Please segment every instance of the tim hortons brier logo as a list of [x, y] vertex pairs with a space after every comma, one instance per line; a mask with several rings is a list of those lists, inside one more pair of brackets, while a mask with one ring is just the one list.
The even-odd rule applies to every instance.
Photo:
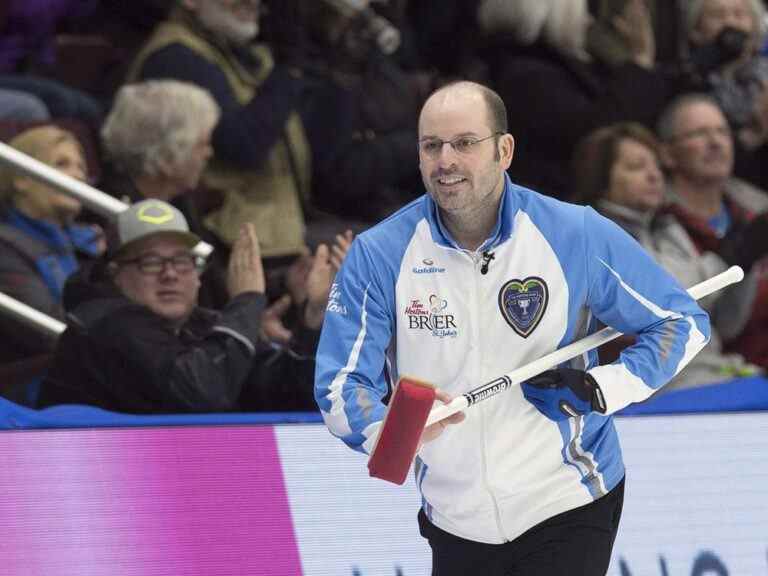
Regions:
[[408, 328], [412, 330], [426, 331], [435, 337], [443, 338], [448, 337], [455, 338], [458, 332], [454, 315], [447, 311], [448, 306], [448, 302], [435, 294], [431, 294], [425, 304], [419, 299], [412, 299], [406, 307], [405, 312], [408, 322]]

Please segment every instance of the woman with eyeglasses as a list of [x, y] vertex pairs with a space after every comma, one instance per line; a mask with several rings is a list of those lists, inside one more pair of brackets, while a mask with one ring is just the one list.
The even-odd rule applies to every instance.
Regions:
[[[0, 223], [0, 291], [54, 318], [63, 319], [62, 296], [65, 280], [80, 268], [82, 259], [89, 259], [104, 251], [103, 235], [99, 227], [78, 225], [76, 221], [82, 207], [79, 201], [7, 166], [0, 169], [0, 201], [2, 208]], [[10, 141], [10, 146], [76, 179], [85, 180], [87, 175], [86, 159], [82, 146], [74, 134], [53, 125], [44, 125], [24, 131]], [[24, 326], [4, 315], [0, 315], [0, 331], [3, 343], [0, 353], [0, 361], [8, 362], [50, 352], [54, 343], [45, 336]], [[29, 402], [26, 398], [13, 396], [16, 401]]]

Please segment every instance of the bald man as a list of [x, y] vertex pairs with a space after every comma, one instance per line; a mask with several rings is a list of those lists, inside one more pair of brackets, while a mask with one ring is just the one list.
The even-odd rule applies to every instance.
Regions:
[[646, 399], [689, 362], [709, 338], [709, 317], [626, 233], [591, 209], [560, 202], [511, 183], [506, 171], [514, 157], [515, 139], [507, 131], [505, 106], [497, 94], [481, 85], [463, 81], [443, 87], [429, 97], [420, 113], [418, 155], [426, 194], [356, 238], [332, 289], [317, 357], [315, 395], [329, 430], [354, 449], [370, 454], [387, 408], [384, 403], [400, 373], [438, 385], [438, 400], [445, 401], [596, 331], [604, 324], [638, 337], [613, 366], [599, 366], [595, 351], [545, 373], [473, 409], [425, 429], [413, 473], [424, 500], [418, 522], [432, 549], [433, 575], [602, 575], [606, 572], [622, 508], [625, 470], [611, 414], [631, 403]]

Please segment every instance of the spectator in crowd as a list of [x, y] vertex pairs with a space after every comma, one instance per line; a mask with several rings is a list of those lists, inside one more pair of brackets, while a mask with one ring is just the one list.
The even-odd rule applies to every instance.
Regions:
[[[56, 319], [63, 320], [62, 293], [65, 280], [80, 267], [80, 258], [92, 258], [104, 250], [103, 235], [98, 227], [76, 225], [74, 221], [81, 209], [80, 202], [4, 165], [0, 170], [0, 291]], [[78, 140], [72, 133], [51, 125], [45, 125], [23, 131], [9, 142], [10, 146], [75, 178], [85, 181], [87, 172], [85, 156]], [[1, 345], [0, 358], [3, 362], [19, 360], [52, 351], [54, 343], [39, 334], [3, 316], [0, 320]]]
[[[165, 21], [159, 25], [138, 54], [129, 73], [129, 81], [166, 78], [190, 82], [206, 89], [221, 108], [221, 115], [213, 133], [214, 156], [203, 176], [202, 184], [207, 188], [220, 191], [224, 195], [223, 205], [207, 214], [204, 224], [228, 246], [234, 242], [242, 223], [252, 222], [257, 230], [266, 264], [271, 267], [285, 257], [294, 257], [305, 248], [303, 205], [309, 195], [311, 169], [309, 148], [301, 121], [296, 111], [299, 105], [302, 82], [291, 70], [289, 56], [282, 54], [276, 59], [267, 45], [253, 43], [259, 32], [260, 0], [182, 0]], [[280, 11], [285, 3], [276, 1], [269, 8]]]
[[149, 198], [170, 202], [195, 189], [212, 153], [211, 136], [220, 116], [220, 109], [208, 92], [193, 84], [171, 80], [155, 80], [123, 86], [118, 92], [111, 109], [102, 127], [101, 134], [104, 151], [113, 173], [102, 179], [103, 188], [130, 203]]
[[194, 84], [172, 80], [152, 80], [123, 86], [118, 92], [101, 130], [101, 139], [105, 157], [104, 172], [100, 184], [101, 189], [129, 203], [151, 198], [173, 203], [184, 214], [192, 232], [216, 247], [203, 276], [200, 300], [205, 307], [220, 308], [229, 299], [224, 279], [227, 259], [225, 247], [202, 224], [202, 214], [206, 208], [207, 201], [198, 185], [202, 174], [212, 154], [211, 136], [220, 116], [220, 108], [207, 91]]
[[86, 19], [92, 13], [98, 4], [97, 0], [6, 0], [4, 8], [0, 14], [0, 89], [25, 93], [34, 97], [44, 104], [48, 116], [56, 118], [76, 118], [92, 126], [98, 125], [102, 116], [102, 108], [99, 102], [88, 94], [46, 77], [54, 69], [56, 61], [55, 36], [58, 29], [69, 22]]
[[265, 22], [265, 33], [276, 37], [273, 44], [279, 53], [285, 51], [284, 43], [301, 34], [279, 29], [303, 27], [307, 47], [295, 63], [302, 71], [306, 86], [301, 103], [301, 112], [312, 152], [313, 164], [312, 205], [326, 214], [358, 222], [372, 222], [387, 216], [415, 197], [419, 186], [418, 166], [413, 154], [413, 143], [417, 136], [414, 128], [422, 95], [419, 88], [428, 77], [406, 71], [392, 54], [399, 44], [399, 31], [364, 3], [328, 2], [306, 3], [300, 12], [304, 22], [276, 22], [271, 18]]
[[652, 127], [670, 92], [670, 83], [665, 75], [654, 69], [655, 45], [648, 9], [642, 0], [629, 0], [616, 20], [618, 33], [627, 36], [627, 44], [632, 50], [632, 59], [615, 66], [606, 66], [590, 57], [585, 48], [589, 18], [586, 0], [484, 0], [479, 7], [478, 16], [481, 29], [489, 38], [489, 64], [493, 83], [507, 105], [511, 132], [519, 139], [513, 175], [517, 181], [553, 196], [563, 198], [570, 194], [570, 183], [567, 178], [568, 166], [573, 148], [580, 139], [594, 128], [619, 121], [636, 121]]
[[243, 224], [229, 260], [228, 281], [231, 300], [219, 313], [197, 306], [197, 297], [204, 260], [191, 251], [200, 238], [190, 232], [182, 213], [168, 203], [158, 200], [143, 200], [120, 214], [110, 234], [110, 248], [105, 269], [110, 287], [94, 285], [93, 298], [85, 297], [71, 313], [69, 326], [60, 339], [52, 369], [41, 390], [40, 404], [83, 403], [114, 411], [138, 413], [199, 412], [245, 410], [313, 410], [312, 387], [314, 348], [335, 268], [325, 247], [317, 252], [309, 275], [306, 323], [311, 330], [303, 356], [275, 347], [260, 337], [265, 287], [259, 244], [252, 223]]
[[733, 136], [726, 119], [716, 102], [704, 94], [687, 94], [672, 101], [659, 119], [658, 133], [662, 143], [662, 161], [669, 178], [670, 206], [666, 209], [672, 213], [687, 231], [700, 253], [711, 252], [719, 254], [727, 263], [737, 264], [758, 278], [757, 293], [747, 314], [737, 316], [747, 322], [741, 327], [736, 322], [731, 330], [720, 329], [720, 333], [730, 350], [741, 353], [748, 361], [764, 367], [768, 366], [768, 339], [764, 338], [768, 318], [768, 280], [765, 256], [768, 252], [768, 197], [764, 192], [733, 176]]
[[[699, 283], [725, 270], [729, 265], [715, 252], [699, 250], [675, 216], [661, 210], [665, 200], [664, 176], [661, 170], [658, 141], [650, 130], [636, 123], [619, 123], [595, 130], [578, 145], [573, 158], [571, 177], [575, 185], [573, 201], [590, 205], [617, 223], [629, 233], [669, 272], [686, 288]], [[740, 355], [723, 353], [719, 330], [723, 327], [726, 333], [733, 333], [735, 324], [743, 326], [755, 296], [757, 277], [751, 274], [747, 280], [710, 296], [700, 302], [710, 315], [712, 330], [711, 341], [663, 390], [709, 384], [736, 377], [754, 375], [762, 370], [748, 363]], [[623, 336], [618, 348], [635, 341], [631, 336]], [[603, 363], [614, 358], [600, 358]], [[611, 344], [610, 351], [617, 349]]]
[[690, 0], [685, 3], [684, 22], [690, 55], [690, 67], [696, 83], [693, 88], [708, 92], [719, 105], [733, 130], [736, 147], [736, 173], [762, 187], [768, 186], [768, 179], [763, 168], [768, 152], [768, 58], [759, 52], [766, 35], [766, 9], [760, 0]]

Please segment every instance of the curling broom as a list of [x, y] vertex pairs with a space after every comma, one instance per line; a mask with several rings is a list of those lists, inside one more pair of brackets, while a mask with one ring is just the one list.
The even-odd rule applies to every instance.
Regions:
[[[607, 326], [601, 330], [570, 344], [506, 374], [475, 388], [455, 398], [449, 403], [432, 408], [435, 398], [435, 388], [431, 384], [404, 376], [400, 378], [389, 405], [368, 463], [369, 475], [402, 485], [406, 478], [425, 428], [453, 414], [498, 394], [545, 371], [619, 337], [621, 333]], [[740, 267], [733, 266], [727, 270], [690, 288], [687, 292], [697, 300], [743, 279], [744, 273]]]

